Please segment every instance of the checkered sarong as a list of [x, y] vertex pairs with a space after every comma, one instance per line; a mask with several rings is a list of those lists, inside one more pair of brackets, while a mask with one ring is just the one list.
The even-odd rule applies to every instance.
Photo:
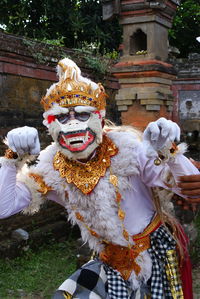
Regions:
[[73, 274], [59, 287], [58, 291], [54, 294], [53, 299], [72, 299], [70, 298], [79, 299], [137, 299], [141, 299], [148, 298], [144, 295], [149, 294], [149, 288], [145, 285], [141, 285], [140, 290], [134, 291], [129, 288], [129, 282], [124, 280], [118, 272], [97, 259], [89, 262], [84, 265]]
[[151, 246], [148, 250], [152, 260], [152, 265], [151, 288], [151, 299], [163, 299], [163, 295], [164, 293], [164, 298], [169, 299], [173, 299], [172, 290], [172, 286], [177, 299], [183, 299], [182, 287], [181, 285], [177, 260], [176, 253], [176, 242], [163, 226], [160, 226], [157, 230], [152, 233], [150, 237], [151, 241]]
[[[151, 246], [148, 250], [152, 260], [152, 274], [150, 284], [141, 284], [140, 289], [134, 291], [130, 289], [129, 282], [124, 280], [118, 271], [115, 270], [98, 259], [91, 261], [84, 265], [73, 274], [60, 286], [52, 299], [68, 299], [72, 298], [77, 299], [102, 299], [142, 299], [146, 298], [157, 299], [183, 299], [181, 284], [179, 278], [179, 272], [178, 265], [176, 262], [176, 242], [162, 225], [157, 230], [152, 233], [150, 237], [151, 242]], [[172, 297], [172, 286], [176, 297]]]

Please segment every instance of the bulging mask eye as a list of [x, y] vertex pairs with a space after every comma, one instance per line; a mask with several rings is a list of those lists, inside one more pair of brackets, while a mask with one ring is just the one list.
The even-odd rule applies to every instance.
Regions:
[[84, 121], [82, 122], [87, 121], [90, 117], [90, 113], [88, 112], [84, 112], [78, 113], [76, 112], [75, 114], [75, 118], [80, 121]]
[[74, 119], [76, 119], [83, 122], [87, 121], [90, 117], [90, 113], [88, 112], [79, 112], [81, 113], [75, 112], [69, 112], [71, 113], [61, 114], [55, 116], [58, 121], [63, 124], [66, 124], [69, 120]]
[[68, 122], [70, 118], [70, 114], [68, 113], [66, 114], [60, 114], [55, 116], [58, 121], [63, 124], [67, 123]]

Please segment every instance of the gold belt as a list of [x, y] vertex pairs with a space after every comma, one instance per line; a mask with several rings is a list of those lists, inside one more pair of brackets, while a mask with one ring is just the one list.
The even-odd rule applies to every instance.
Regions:
[[132, 238], [135, 243], [131, 248], [110, 243], [106, 243], [104, 250], [100, 254], [100, 259], [105, 263], [115, 269], [119, 271], [124, 279], [124, 280], [128, 280], [130, 276], [132, 271], [134, 270], [137, 276], [139, 274], [141, 269], [139, 265], [137, 264], [135, 260], [141, 252], [150, 248], [150, 234], [154, 231], [161, 225], [161, 221], [159, 216], [157, 215], [153, 220], [146, 228], [142, 233], [132, 236]]

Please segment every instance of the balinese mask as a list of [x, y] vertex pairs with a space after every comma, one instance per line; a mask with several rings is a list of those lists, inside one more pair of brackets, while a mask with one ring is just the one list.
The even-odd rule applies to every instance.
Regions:
[[46, 96], [41, 101], [46, 111], [44, 114], [45, 119], [43, 123], [47, 126], [50, 134], [59, 147], [60, 151], [70, 159], [75, 160], [85, 159], [89, 158], [102, 141], [102, 121], [105, 114], [105, 101], [106, 95], [102, 86], [95, 83], [80, 75], [80, 71], [73, 61], [64, 58], [59, 64], [59, 74], [60, 80], [57, 84], [53, 84], [47, 92]]

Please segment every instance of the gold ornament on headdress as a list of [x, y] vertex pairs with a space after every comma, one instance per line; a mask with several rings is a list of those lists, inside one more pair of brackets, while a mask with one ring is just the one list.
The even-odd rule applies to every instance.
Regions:
[[97, 90], [92, 89], [91, 84], [81, 81], [79, 81], [78, 76], [78, 72], [79, 70], [77, 66], [70, 66], [66, 65], [61, 62], [58, 63], [62, 70], [62, 74], [60, 80], [51, 91], [47, 95], [43, 97], [41, 101], [41, 105], [43, 105], [45, 111], [51, 108], [56, 104], [62, 107], [83, 106], [89, 106], [94, 107], [98, 110], [104, 110], [106, 105], [106, 101], [107, 95], [105, 92], [104, 88], [99, 82]]

